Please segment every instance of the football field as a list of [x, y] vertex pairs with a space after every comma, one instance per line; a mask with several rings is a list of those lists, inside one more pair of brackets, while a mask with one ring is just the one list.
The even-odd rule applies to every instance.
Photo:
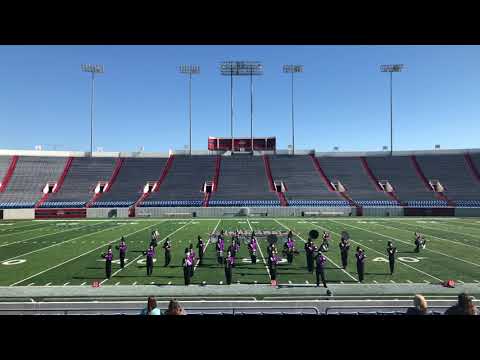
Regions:
[[[324, 253], [328, 259], [325, 273], [328, 283], [343, 284], [358, 282], [354, 253], [357, 246], [362, 246], [367, 256], [365, 267], [365, 284], [389, 284], [436, 283], [451, 278], [460, 283], [480, 283], [480, 218], [338, 218], [277, 218], [170, 219], [47, 220], [27, 221], [0, 221], [0, 286], [69, 286], [80, 285], [89, 286], [96, 280], [105, 286], [140, 285], [183, 285], [182, 260], [185, 248], [191, 243], [196, 247], [198, 234], [207, 242], [203, 265], [195, 267], [192, 284], [225, 284], [224, 266], [217, 264], [215, 245], [208, 240], [211, 232], [240, 230], [249, 231], [293, 231], [299, 253], [290, 266], [283, 258], [277, 270], [277, 281], [281, 284], [315, 284], [315, 274], [307, 273], [305, 253], [303, 247], [310, 230], [329, 231], [332, 236], [330, 250]], [[233, 271], [233, 284], [270, 284], [269, 270], [266, 265], [267, 245], [266, 237], [259, 237], [258, 261], [255, 265], [251, 264], [247, 246], [243, 242], [237, 257], [237, 264]], [[147, 276], [144, 252], [149, 245], [151, 231], [157, 229], [160, 235], [153, 275]], [[338, 245], [341, 231], [347, 231], [350, 235], [352, 245], [349, 254], [349, 262], [346, 270], [341, 269], [340, 251]], [[114, 257], [111, 280], [105, 279], [105, 265], [101, 255], [110, 244], [114, 247]], [[389, 272], [386, 245], [390, 239], [398, 249], [395, 272], [392, 277]], [[125, 237], [128, 248], [125, 269], [120, 269], [117, 246], [121, 235]], [[170, 266], [164, 267], [163, 241], [168, 237], [172, 242], [172, 260]], [[427, 247], [418, 253], [414, 252], [414, 232], [422, 232], [427, 240]], [[280, 254], [283, 246], [283, 236], [279, 236], [277, 247]], [[225, 245], [230, 244], [231, 238], [226, 236]], [[314, 242], [318, 246], [321, 242], [321, 237]]]

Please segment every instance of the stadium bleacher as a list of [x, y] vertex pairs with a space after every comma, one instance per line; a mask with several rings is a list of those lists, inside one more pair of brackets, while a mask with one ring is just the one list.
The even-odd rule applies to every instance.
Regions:
[[33, 207], [35, 204], [43, 195], [42, 191], [47, 182], [52, 181], [56, 181], [63, 170], [66, 158], [60, 157], [47, 157], [25, 156], [20, 156], [15, 169], [6, 190], [0, 194], [0, 203], [2, 208], [14, 208]]
[[92, 205], [94, 207], [108, 207], [112, 204], [117, 204], [114, 206], [130, 206], [142, 195], [144, 187], [148, 181], [157, 181], [161, 175], [168, 158], [126, 158], [115, 182], [108, 192], [104, 193], [99, 200]]
[[246, 206], [247, 201], [252, 206], [279, 206], [280, 203], [275, 193], [270, 190], [262, 157], [246, 155], [236, 155], [229, 157], [222, 157], [218, 188], [212, 195], [209, 206]]
[[46, 208], [57, 207], [83, 206], [93, 197], [94, 193], [95, 187], [99, 181], [108, 181], [113, 171], [115, 164], [115, 158], [83, 158], [79, 157], [74, 159], [61, 188], [58, 192], [50, 194], [46, 202], [41, 206]]
[[[405, 206], [423, 208], [452, 206], [449, 200], [454, 201], [457, 207], [480, 207], [480, 183], [475, 177], [465, 155], [458, 154], [419, 155], [415, 157], [420, 170], [427, 180], [438, 180], [445, 187], [444, 198], [427, 189], [410, 156], [368, 156], [364, 158], [348, 156], [325, 156], [316, 158], [325, 176], [321, 175], [310, 155], [268, 155], [272, 181], [283, 181], [286, 188], [285, 196], [289, 206], [320, 207], [350, 207], [349, 200], [327, 187], [326, 181], [335, 184], [339, 181], [346, 189], [346, 194], [360, 207], [394, 207], [400, 205], [399, 200]], [[217, 191], [212, 192], [208, 207], [276, 207], [281, 206], [279, 198], [271, 188], [263, 156], [241, 155], [221, 156]], [[203, 183], [214, 180], [217, 156], [202, 155], [188, 156], [179, 155], [174, 157], [160, 187], [137, 205], [145, 207], [204, 207]], [[39, 156], [20, 156], [5, 191], [0, 193], [0, 207], [4, 209], [34, 207], [44, 195], [42, 191], [47, 182], [56, 182], [66, 167], [67, 157]], [[99, 181], [109, 181], [116, 167], [117, 157], [76, 157], [73, 161], [58, 192], [50, 194], [41, 207], [46, 208], [73, 208], [84, 207], [94, 197], [94, 188]], [[168, 158], [162, 157], [141, 158], [126, 157], [121, 165], [116, 180], [111, 187], [90, 205], [94, 207], [129, 207], [141, 198], [146, 182], [157, 182], [166, 168]], [[0, 178], [3, 179], [12, 161], [12, 156], [0, 156]], [[393, 186], [395, 196], [390, 196], [376, 187], [375, 180], [388, 182]], [[472, 153], [471, 162], [480, 165], [480, 155]]]

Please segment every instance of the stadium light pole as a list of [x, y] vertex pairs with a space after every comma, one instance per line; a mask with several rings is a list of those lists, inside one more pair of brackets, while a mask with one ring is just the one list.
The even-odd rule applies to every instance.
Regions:
[[189, 154], [191, 157], [192, 153], [192, 105], [191, 107], [192, 101], [191, 102], [192, 97], [191, 85], [192, 81], [192, 75], [195, 75], [200, 73], [200, 66], [196, 65], [184, 65], [186, 64], [179, 66], [179, 72], [183, 74], [187, 74], [189, 77]]
[[292, 132], [292, 153], [294, 156], [295, 150], [295, 136], [294, 115], [294, 74], [297, 73], [302, 73], [303, 71], [303, 65], [297, 65], [284, 65], [283, 68], [283, 72], [286, 73], [290, 73], [291, 75], [291, 110]]
[[231, 95], [230, 99], [231, 107], [231, 127], [232, 147], [232, 151], [234, 151], [233, 116], [233, 76], [239, 76], [248, 75], [250, 76], [251, 108], [251, 148], [252, 154], [254, 149], [253, 142], [253, 75], [263, 75], [263, 68], [260, 62], [254, 61], [225, 61], [221, 63], [220, 70], [221, 74], [230, 76], [230, 91]]
[[90, 156], [93, 156], [93, 134], [94, 112], [94, 92], [95, 74], [103, 74], [104, 72], [104, 66], [102, 65], [83, 64], [82, 63], [81, 68], [83, 72], [87, 72], [92, 74], [91, 78], [92, 78], [91, 102], [91, 118], [90, 145]]
[[390, 73], [390, 156], [394, 155], [393, 154], [393, 73], [396, 72], [400, 72], [406, 67], [402, 64], [393, 64], [391, 65], [381, 65], [380, 67], [380, 71], [382, 72], [386, 72]]

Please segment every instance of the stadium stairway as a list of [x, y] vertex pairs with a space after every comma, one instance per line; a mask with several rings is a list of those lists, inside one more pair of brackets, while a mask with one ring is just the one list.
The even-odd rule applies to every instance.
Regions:
[[13, 156], [10, 162], [10, 164], [0, 185], [0, 192], [4, 192], [6, 189], [11, 179], [16, 167], [16, 165], [18, 161], [19, 155], [14, 155], [16, 156]]
[[[217, 155], [215, 161], [215, 171], [214, 175], [213, 182], [212, 192], [216, 192], [218, 185], [218, 180], [220, 175], [221, 165], [221, 156]], [[206, 193], [205, 193], [204, 198], [202, 204], [203, 207], [208, 207], [209, 203], [212, 193]]]
[[103, 194], [104, 193], [109, 191], [114, 183], [121, 169], [124, 162], [124, 158], [120, 158], [116, 160], [115, 166], [111, 176], [107, 183], [107, 186], [103, 193], [99, 193], [95, 194], [94, 195], [91, 200], [87, 203], [85, 207], [88, 208], [92, 206]]
[[284, 207], [288, 206], [288, 203], [283, 192], [277, 192], [275, 188], [273, 179], [271, 171], [270, 162], [268, 156], [269, 155], [263, 155], [263, 158], [265, 170], [266, 175], [268, 180], [270, 191], [275, 192], [277, 196], [279, 199], [281, 206]]
[[[64, 182], [66, 176], [72, 164], [74, 158], [73, 157], [69, 157], [66, 161], [64, 168], [61, 174], [56, 183], [56, 187], [55, 188], [54, 193], [58, 192], [61, 188]], [[37, 208], [41, 207], [48, 199], [50, 194], [49, 193], [45, 193], [40, 200], [36, 203], [34, 207]]]
[[480, 183], [480, 173], [476, 167], [476, 166], [471, 157], [469, 153], [465, 153], [464, 157], [469, 169], [476, 180]]
[[[369, 166], [366, 158], [364, 157], [360, 157], [361, 162], [364, 169], [366, 173], [372, 182], [375, 188], [380, 192], [384, 192], [379, 183], [378, 179], [374, 174], [370, 167]], [[399, 206], [403, 206], [404, 205], [400, 200], [394, 191], [392, 192], [386, 192], [386, 194], [390, 197], [395, 201], [396, 201]]]
[[[428, 180], [422, 170], [417, 160], [415, 155], [411, 155], [410, 158], [417, 174], [420, 179], [424, 185], [427, 191], [432, 192], [433, 192], [433, 190], [430, 185]], [[455, 206], [455, 203], [448, 198], [443, 192], [434, 192], [435, 196], [441, 200], [446, 201], [449, 207], [450, 206]]]
[[333, 186], [330, 180], [322, 168], [318, 158], [317, 158], [312, 154], [311, 153], [311, 158], [313, 162], [314, 166], [327, 187], [331, 191], [335, 192], [346, 200], [350, 206], [356, 207], [359, 211], [361, 214], [362, 210], [362, 206], [358, 204], [350, 197], [346, 191], [344, 192], [337, 192]]
[[[155, 189], [154, 192], [158, 192], [170, 169], [173, 163], [175, 157], [174, 155], [170, 155], [165, 165], [162, 173], [159, 180], [156, 183]], [[130, 207], [129, 212], [130, 214], [131, 209], [135, 209], [137, 207], [141, 206], [141, 204], [151, 195], [151, 191], [146, 193], [142, 193], [142, 194], [132, 206]]]

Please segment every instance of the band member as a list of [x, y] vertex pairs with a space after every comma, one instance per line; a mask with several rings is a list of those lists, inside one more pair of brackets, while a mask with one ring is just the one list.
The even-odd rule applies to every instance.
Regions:
[[[217, 258], [217, 260], [219, 264], [223, 264], [223, 260], [224, 242], [223, 237], [221, 234], [218, 236], [218, 240], [216, 244]], [[222, 231], [223, 233], [223, 230]]]
[[274, 243], [271, 243], [267, 248], [267, 264], [270, 268], [270, 262], [272, 257], [275, 252], [276, 254], [276, 247]]
[[324, 266], [327, 260], [325, 256], [324, 257], [320, 250], [315, 258], [316, 262], [316, 286], [319, 287], [320, 282], [320, 278], [322, 282], [324, 287], [327, 288], [324, 271]]
[[426, 241], [423, 235], [419, 234], [415, 232], [414, 234], [415, 238], [415, 246], [416, 246], [414, 251], [417, 253], [420, 251], [420, 247], [422, 247], [422, 249], [425, 249], [426, 245]]
[[357, 271], [359, 279], [359, 282], [363, 282], [364, 276], [364, 265], [366, 257], [366, 256], [363, 249], [362, 250], [360, 246], [358, 246], [356, 250], [356, 254], [355, 254], [357, 261]]
[[224, 264], [225, 268], [225, 272], [226, 280], [227, 285], [230, 285], [232, 280], [232, 270], [234, 262], [234, 260], [230, 252], [231, 251], [227, 251], [227, 255]]
[[153, 246], [154, 250], [156, 248], [158, 244], [158, 240], [159, 234], [157, 230], [153, 230], [155, 231], [152, 231], [151, 236], [150, 246]]
[[188, 248], [185, 248], [185, 256], [183, 259], [182, 263], [184, 275], [184, 279], [185, 285], [189, 285], [190, 284], [191, 274], [192, 273], [191, 268], [193, 265], [192, 261], [191, 260], [190, 253]]
[[294, 238], [288, 237], [287, 241], [284, 243], [284, 247], [283, 254], [286, 255], [288, 263], [292, 265], [295, 249], [295, 243], [293, 239]]
[[122, 235], [119, 246], [117, 246], [117, 249], [119, 250], [120, 266], [122, 270], [124, 267], [125, 260], [127, 248], [124, 237]]
[[342, 238], [339, 244], [339, 249], [340, 247], [342, 265], [343, 269], [346, 269], [348, 262], [348, 252], [350, 248], [350, 244], [349, 239], [343, 238]]
[[325, 231], [323, 233], [323, 241], [320, 247], [320, 250], [323, 252], [327, 252], [329, 249], [329, 242], [331, 238], [331, 234]]
[[192, 264], [190, 267], [190, 277], [193, 277], [194, 273], [194, 266], [196, 259], [196, 255], [193, 249], [193, 244], [190, 244], [189, 247], [189, 252], [190, 260]]
[[258, 246], [255, 236], [252, 236], [252, 237], [248, 245], [248, 249], [250, 254], [252, 264], [256, 264], [256, 260], [257, 260], [256, 254]]
[[153, 260], [155, 256], [155, 250], [153, 245], [150, 245], [149, 249], [143, 253], [146, 257], [147, 276], [150, 276], [153, 272], [153, 265], [154, 261]]
[[304, 247], [305, 249], [307, 265], [308, 272], [313, 273], [314, 259], [314, 253], [316, 249], [316, 248], [311, 238], [308, 238], [308, 240]]
[[393, 275], [395, 262], [395, 255], [397, 251], [396, 247], [394, 247], [392, 242], [390, 241], [388, 241], [387, 246], [387, 255], [388, 253], [389, 262], [390, 274]]
[[107, 280], [108, 279], [112, 278], [111, 277], [112, 266], [113, 254], [111, 246], [109, 246], [107, 250], [107, 253], [102, 254], [101, 257], [105, 259], [105, 263], [106, 265], [105, 270]]
[[198, 236], [197, 241], [197, 246], [199, 254], [199, 261], [198, 265], [202, 265], [202, 262], [205, 249], [205, 244], [201, 236]]
[[171, 260], [171, 243], [169, 239], [168, 237], [163, 245], [163, 248], [165, 252], [165, 262], [164, 267], [166, 267], [170, 264]]
[[277, 256], [277, 252], [276, 249], [273, 249], [271, 256], [269, 258], [268, 264], [270, 275], [272, 281], [276, 281], [277, 269], [278, 261], [281, 259]]
[[234, 237], [237, 245], [237, 253], [240, 248], [241, 243], [240, 240], [240, 234], [238, 230], [236, 230], [235, 233]]

